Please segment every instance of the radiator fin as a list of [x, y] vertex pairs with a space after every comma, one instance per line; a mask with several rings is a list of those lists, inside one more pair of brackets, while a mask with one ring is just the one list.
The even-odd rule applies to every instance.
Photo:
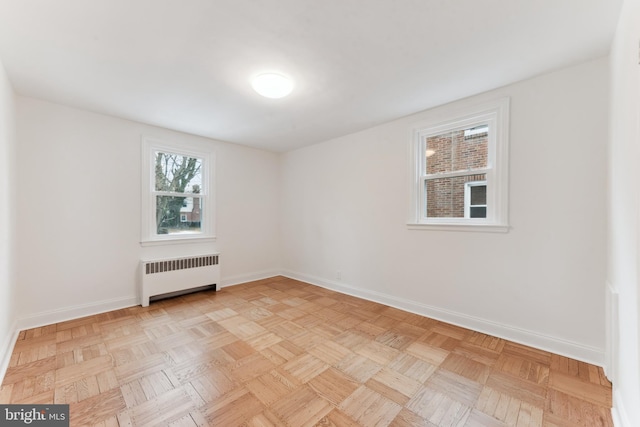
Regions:
[[145, 274], [147, 275], [172, 271], [196, 268], [218, 265], [219, 261], [219, 255], [207, 255], [203, 256], [170, 260], [149, 262], [145, 263]]

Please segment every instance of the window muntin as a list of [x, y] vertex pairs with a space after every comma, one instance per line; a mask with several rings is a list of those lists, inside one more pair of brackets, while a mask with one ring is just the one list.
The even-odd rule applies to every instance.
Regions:
[[[415, 172], [412, 184], [410, 226], [435, 226], [440, 229], [459, 226], [478, 226], [487, 231], [507, 231], [508, 163], [508, 110], [509, 102], [506, 98], [480, 106], [467, 113], [457, 114], [452, 110], [452, 114], [435, 113], [441, 120], [432, 124], [428, 122], [422, 127], [414, 129], [412, 166]], [[482, 182], [475, 188], [469, 183]]]
[[213, 226], [212, 169], [213, 153], [203, 150], [204, 146], [187, 144], [174, 145], [143, 136], [142, 155], [143, 163], [142, 244], [148, 244], [196, 239], [214, 239]]

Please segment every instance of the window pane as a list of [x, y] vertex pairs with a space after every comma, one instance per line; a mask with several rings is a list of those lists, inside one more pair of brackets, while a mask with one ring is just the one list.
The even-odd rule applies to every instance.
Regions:
[[[486, 181], [486, 174], [477, 174], [456, 177], [427, 179], [425, 184], [426, 206], [426, 216], [429, 218], [463, 218], [465, 215], [465, 184], [469, 182], [482, 181]], [[486, 205], [486, 185], [470, 187], [473, 198], [475, 188], [480, 190], [476, 196], [476, 200], [480, 200], [484, 196], [483, 203], [474, 203], [480, 205]]]
[[487, 208], [485, 207], [470, 207], [470, 218], [486, 218], [486, 212]]
[[426, 181], [425, 189], [426, 193], [426, 205], [427, 217], [432, 218], [464, 218], [464, 189], [465, 177], [454, 177], [452, 178], [445, 178], [431, 179]]
[[486, 189], [486, 185], [478, 185], [470, 187], [470, 205], [487, 205]]
[[487, 167], [488, 147], [488, 129], [487, 125], [480, 125], [456, 131], [449, 131], [442, 134], [426, 138], [426, 150], [425, 155], [427, 159], [427, 167], [426, 174], [430, 174], [477, 169]]
[[202, 159], [196, 158], [170, 153], [156, 152], [155, 157], [155, 191], [166, 191], [182, 193], [200, 193], [202, 189]]
[[157, 234], [192, 234], [201, 232], [201, 217], [202, 213], [201, 198], [197, 197], [156, 196], [156, 214]]

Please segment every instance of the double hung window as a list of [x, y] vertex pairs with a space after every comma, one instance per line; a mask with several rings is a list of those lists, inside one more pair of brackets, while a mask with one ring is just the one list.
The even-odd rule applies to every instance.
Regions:
[[507, 231], [508, 161], [508, 99], [504, 99], [469, 110], [446, 115], [440, 120], [414, 129], [412, 145], [412, 168], [414, 172], [411, 184], [411, 208], [409, 224], [413, 228], [429, 228], [463, 230], [470, 229], [492, 231]]
[[174, 145], [149, 138], [143, 138], [143, 173], [142, 186], [143, 190], [142, 223], [143, 234], [142, 243], [182, 241], [193, 239], [214, 238], [213, 232], [212, 163], [212, 153], [205, 151], [198, 151], [203, 147], [193, 147], [182, 145]]

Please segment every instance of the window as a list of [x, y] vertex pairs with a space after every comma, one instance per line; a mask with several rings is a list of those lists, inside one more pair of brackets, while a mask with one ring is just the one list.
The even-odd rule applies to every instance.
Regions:
[[508, 163], [508, 99], [503, 99], [466, 111], [449, 111], [437, 110], [432, 114], [440, 116], [438, 121], [428, 122], [414, 129], [412, 145], [412, 167], [415, 172], [411, 184], [411, 207], [409, 223], [411, 228], [429, 228], [461, 230], [507, 231]]
[[157, 244], [184, 241], [195, 239], [213, 239], [213, 212], [214, 206], [212, 194], [212, 153], [206, 151], [206, 147], [181, 144], [175, 145], [143, 136], [142, 168], [143, 172], [142, 181], [143, 195], [142, 216], [142, 244]]
[[464, 217], [467, 218], [486, 218], [487, 199], [486, 194], [486, 181], [465, 182]]

